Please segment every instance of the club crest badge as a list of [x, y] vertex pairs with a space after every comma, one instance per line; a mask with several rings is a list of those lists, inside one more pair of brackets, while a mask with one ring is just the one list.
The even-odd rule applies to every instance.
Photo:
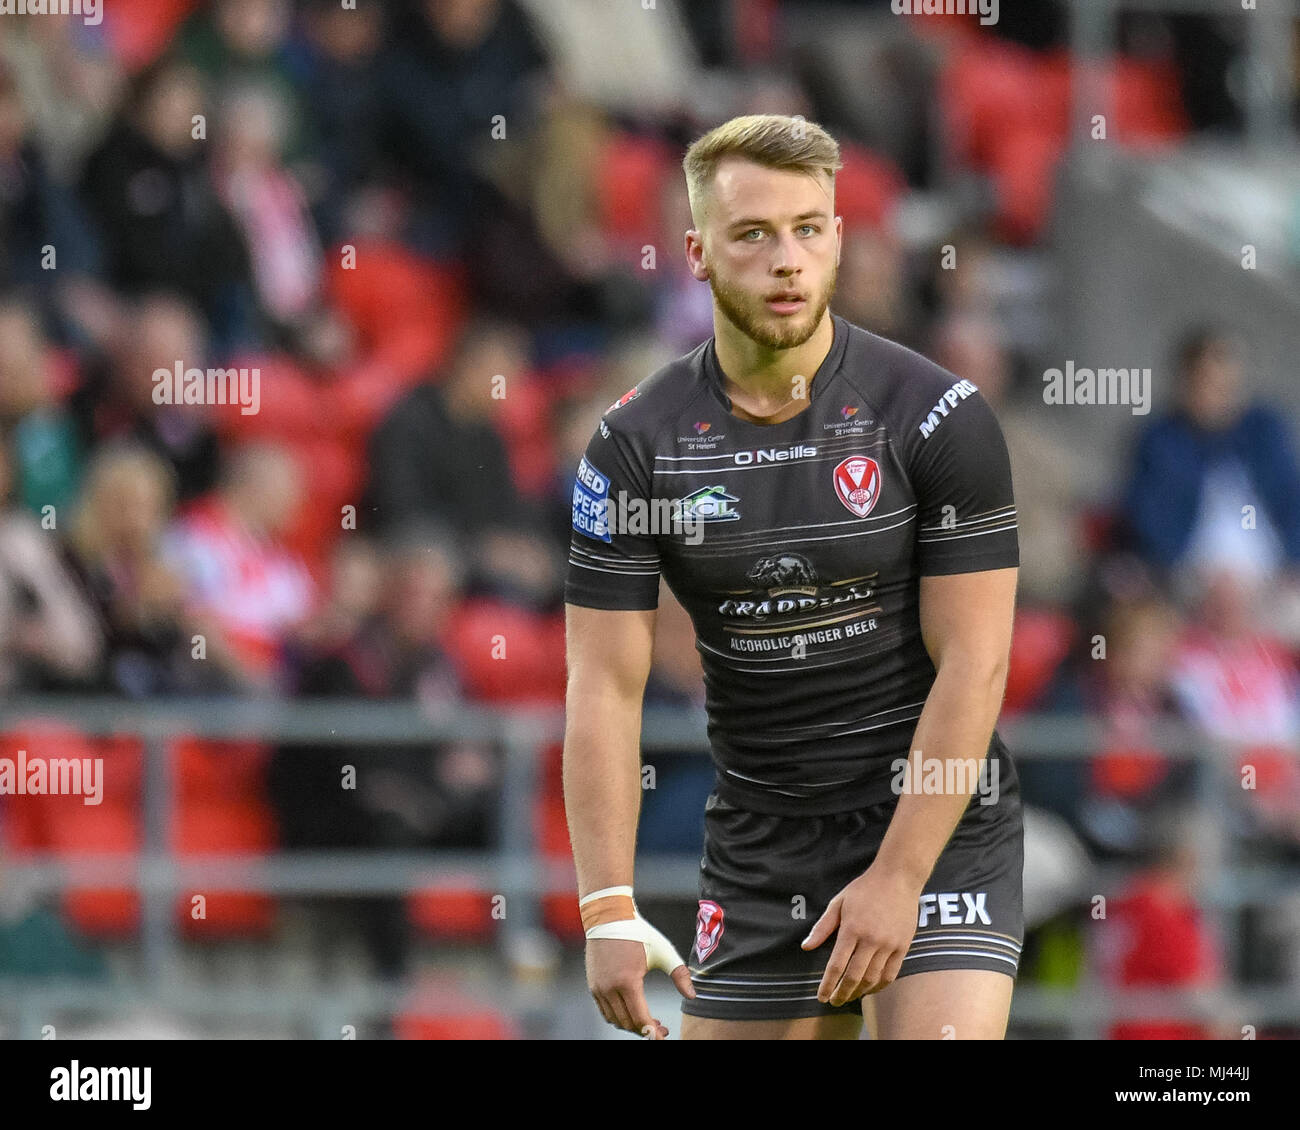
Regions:
[[866, 517], [874, 508], [880, 496], [881, 488], [881, 472], [878, 463], [866, 455], [854, 455], [843, 460], [833, 469], [833, 482], [836, 495], [848, 510], [860, 518]]
[[699, 905], [694, 946], [695, 953], [699, 961], [703, 962], [716, 949], [722, 935], [724, 926], [724, 917], [723, 910], [719, 904], [710, 900], [699, 900]]

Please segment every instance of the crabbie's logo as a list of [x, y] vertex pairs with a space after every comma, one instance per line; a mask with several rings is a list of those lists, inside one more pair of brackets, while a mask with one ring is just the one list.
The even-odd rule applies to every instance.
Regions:
[[639, 388], [633, 387], [606, 409], [606, 414], [622, 407], [639, 396]]
[[699, 900], [694, 949], [699, 961], [703, 962], [717, 947], [724, 929], [724, 912], [719, 904], [710, 900]]
[[[876, 575], [854, 577], [826, 584], [821, 582], [813, 565], [806, 556], [791, 552], [783, 552], [758, 559], [745, 576], [754, 588], [730, 593], [718, 606], [718, 613], [729, 620], [738, 620], [749, 625], [774, 618], [778, 621], [802, 614], [832, 610], [838, 613], [875, 595], [872, 585]], [[741, 629], [725, 626], [728, 631]]]
[[835, 493], [845, 507], [859, 518], [866, 517], [874, 508], [879, 499], [881, 490], [881, 473], [878, 463], [866, 455], [855, 455], [842, 460], [834, 469], [832, 474]]

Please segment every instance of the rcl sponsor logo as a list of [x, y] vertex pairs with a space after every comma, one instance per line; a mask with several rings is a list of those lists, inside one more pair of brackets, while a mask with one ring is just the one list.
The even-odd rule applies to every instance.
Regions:
[[918, 928], [923, 928], [930, 924], [931, 916], [937, 913], [939, 925], [972, 925], [978, 922], [987, 925], [993, 925], [985, 907], [987, 892], [981, 891], [973, 894], [966, 892], [927, 893], [920, 896], [919, 903]]
[[817, 447], [805, 445], [796, 445], [786, 449], [767, 449], [734, 453], [733, 458], [736, 465], [742, 466], [754, 464], [777, 463], [811, 457], [817, 454]]

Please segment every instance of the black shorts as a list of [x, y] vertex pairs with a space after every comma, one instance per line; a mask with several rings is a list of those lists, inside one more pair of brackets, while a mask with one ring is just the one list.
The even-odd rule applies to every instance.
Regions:
[[[682, 1002], [683, 1013], [720, 1019], [777, 1019], [861, 1012], [862, 998], [837, 1006], [817, 1001], [816, 993], [838, 936], [833, 932], [816, 950], [806, 951], [799, 946], [834, 896], [872, 863], [899, 798], [863, 809], [823, 816], [791, 817], [754, 813], [720, 800], [715, 791], [706, 803], [704, 856], [701, 861], [699, 916], [688, 965], [697, 997]], [[1023, 937], [1023, 824], [1018, 778], [1013, 768], [1001, 777], [996, 804], [984, 804], [976, 792], [935, 866], [919, 901], [917, 930], [898, 976], [945, 969], [989, 969], [1016, 976]]]

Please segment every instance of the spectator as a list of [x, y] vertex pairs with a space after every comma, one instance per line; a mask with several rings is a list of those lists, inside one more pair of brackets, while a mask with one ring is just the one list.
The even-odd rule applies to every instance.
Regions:
[[25, 287], [40, 295], [48, 306], [69, 288], [64, 283], [95, 273], [99, 265], [93, 239], [72, 192], [49, 171], [45, 155], [31, 135], [26, 107], [23, 103], [16, 78], [0, 56], [0, 288]]
[[220, 105], [220, 118], [214, 178], [219, 194], [242, 233], [251, 262], [254, 285], [260, 307], [276, 327], [302, 329], [321, 302], [322, 250], [301, 187], [280, 161], [289, 117], [288, 105], [272, 88], [247, 86], [229, 89]]
[[1088, 556], [1077, 487], [1082, 477], [1079, 454], [1044, 433], [1040, 415], [1013, 402], [1009, 396], [1012, 375], [1011, 360], [1000, 327], [992, 314], [973, 305], [940, 321], [934, 333], [931, 357], [957, 376], [973, 381], [995, 412], [1006, 441], [1011, 462], [1021, 549], [1020, 594], [1028, 601], [1046, 606], [1067, 607], [1079, 597], [1082, 574], [1078, 564]]
[[1181, 566], [1225, 568], [1259, 579], [1271, 578], [1282, 569], [1296, 570], [1300, 563], [1300, 475], [1286, 422], [1265, 403], [1247, 403], [1244, 393], [1245, 373], [1240, 343], [1224, 331], [1198, 326], [1179, 347], [1177, 404], [1172, 413], [1151, 423], [1140, 437], [1123, 507], [1137, 550], [1149, 563], [1169, 571]]
[[29, 305], [16, 301], [0, 302], [0, 432], [9, 437], [15, 477], [14, 490], [19, 501], [34, 513], [47, 517], [51, 506], [55, 515], [70, 505], [78, 489], [83, 453], [73, 418], [58, 401], [55, 386], [55, 358], [46, 341], [37, 316]]
[[208, 170], [202, 89], [192, 66], [166, 57], [145, 69], [134, 81], [130, 97], [106, 139], [88, 159], [80, 185], [82, 201], [97, 224], [108, 281], [131, 296], [156, 288], [179, 292], [198, 304], [223, 346], [231, 346], [255, 338], [248, 262], [236, 227], [216, 195]]
[[109, 355], [91, 366], [83, 384], [71, 397], [71, 407], [77, 419], [83, 444], [88, 447], [109, 439], [129, 437], [156, 452], [174, 471], [179, 502], [186, 503], [211, 489], [216, 484], [220, 455], [217, 438], [208, 421], [208, 410], [204, 405], [156, 403], [154, 373], [159, 368], [172, 371], [178, 362], [185, 368], [202, 367], [208, 351], [203, 325], [195, 309], [181, 297], [171, 292], [146, 295], [126, 313]]
[[[1111, 900], [1106, 917], [1099, 922], [1096, 949], [1101, 979], [1115, 994], [1142, 989], [1178, 989], [1204, 994], [1219, 987], [1226, 972], [1219, 944], [1196, 901], [1198, 870], [1191, 835], [1196, 828], [1184, 818], [1163, 821], [1156, 857], [1150, 868], [1130, 882], [1120, 894]], [[1111, 1026], [1108, 1039], [1222, 1039], [1223, 1033], [1207, 1022], [1154, 1016], [1149, 1019], [1126, 1021]], [[1210, 1001], [1203, 1002], [1206, 1014], [1218, 1011]]]
[[[1172, 685], [1185, 716], [1210, 738], [1227, 744], [1236, 757], [1235, 774], [1252, 787], [1245, 790], [1252, 803], [1253, 818], [1259, 829], [1295, 850], [1300, 848], [1300, 674], [1288, 649], [1260, 627], [1264, 591], [1238, 573], [1224, 568], [1203, 576], [1192, 619], [1172, 663]], [[1250, 777], [1239, 775], [1249, 769]]]
[[524, 373], [528, 362], [526, 338], [518, 328], [482, 318], [466, 330], [446, 371], [409, 392], [376, 430], [370, 441], [370, 478], [362, 508], [381, 537], [392, 535], [413, 519], [431, 520], [449, 526], [468, 549], [474, 586], [526, 605], [546, 606], [555, 602], [560, 587], [559, 564], [552, 546], [522, 502], [511, 472], [510, 454], [494, 417], [501, 398], [493, 390], [505, 390]]
[[193, 693], [219, 685], [219, 673], [191, 659], [192, 632], [198, 629], [185, 617], [182, 579], [163, 561], [159, 545], [173, 506], [174, 488], [167, 466], [154, 454], [136, 444], [124, 442], [102, 446], [88, 467], [84, 489], [70, 527], [69, 559], [94, 609], [106, 645], [97, 683], [99, 689], [134, 699], [170, 693]]
[[[334, 745], [282, 747], [271, 768], [270, 790], [279, 815], [284, 846], [292, 848], [479, 848], [488, 846], [494, 833], [493, 804], [499, 769], [491, 752], [473, 743], [369, 745], [363, 751]], [[306, 665], [297, 687], [299, 694], [416, 702], [435, 715], [448, 716], [463, 699], [459, 676], [441, 641], [459, 594], [461, 567], [446, 536], [412, 528], [386, 555], [377, 611], [339, 644], [327, 646]], [[353, 904], [378, 973], [397, 978], [409, 967], [410, 941], [403, 900], [387, 897], [358, 900]], [[345, 764], [356, 766], [356, 789], [341, 788]]]
[[303, 561], [285, 547], [282, 540], [303, 498], [302, 471], [286, 451], [273, 445], [250, 444], [236, 450], [229, 460], [217, 490], [197, 505], [169, 531], [166, 541], [167, 559], [186, 584], [186, 606], [204, 636], [207, 655], [228, 671], [243, 689], [254, 692], [279, 689], [285, 676], [283, 649], [313, 609], [314, 585]]
[[1133, 858], [1148, 848], [1147, 836], [1151, 814], [1165, 809], [1173, 801], [1186, 800], [1195, 788], [1195, 765], [1161, 756], [1153, 732], [1160, 724], [1177, 720], [1178, 708], [1169, 684], [1169, 675], [1181, 622], [1175, 610], [1156, 594], [1146, 594], [1115, 600], [1107, 610], [1100, 634], [1086, 633], [1072, 662], [1061, 672], [1043, 707], [1049, 711], [1098, 718], [1104, 730], [1099, 755], [1088, 761], [1031, 761], [1023, 766], [1022, 784], [1034, 803], [1063, 815], [1079, 830], [1094, 853], [1109, 857]]
[[454, 258], [471, 248], [480, 253], [481, 241], [469, 239], [476, 220], [484, 210], [485, 181], [478, 170], [479, 156], [491, 143], [491, 124], [499, 115], [515, 133], [526, 129], [532, 105], [524, 79], [544, 66], [546, 59], [526, 19], [511, 0], [414, 0], [398, 21], [381, 69], [386, 109], [387, 148], [400, 168], [415, 182], [416, 197], [425, 204], [414, 239], [419, 248], [440, 258]]
[[219, 103], [232, 87], [252, 85], [275, 90], [287, 107], [285, 147], [295, 159], [301, 154], [310, 125], [298, 101], [294, 81], [293, 53], [289, 35], [292, 12], [291, 0], [223, 0], [206, 4], [187, 20], [177, 36], [177, 53], [201, 75], [209, 100]]
[[0, 444], [0, 688], [6, 691], [88, 688], [98, 672], [104, 643], [94, 613], [72, 571], [65, 565], [55, 533], [46, 529], [25, 509], [14, 505], [10, 498], [11, 464], [8, 446]]
[[384, 8], [376, 4], [362, 4], [347, 10], [334, 0], [310, 0], [305, 15], [307, 61], [298, 80], [299, 93], [311, 109], [314, 145], [312, 159], [320, 177], [313, 200], [314, 213], [327, 244], [355, 234], [345, 224], [349, 203], [366, 185], [385, 178], [383, 86], [378, 63], [383, 44]]

